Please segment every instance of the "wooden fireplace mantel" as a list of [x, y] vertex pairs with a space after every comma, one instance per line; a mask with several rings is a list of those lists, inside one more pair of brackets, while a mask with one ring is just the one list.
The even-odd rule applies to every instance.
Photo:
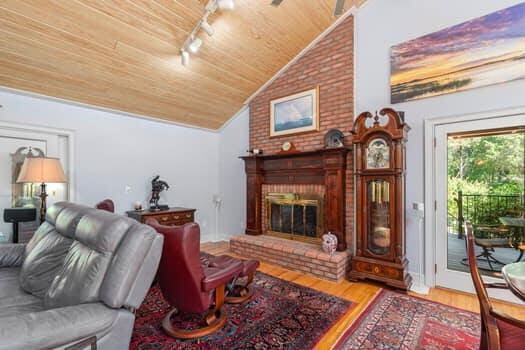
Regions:
[[262, 184], [320, 184], [325, 186], [324, 223], [325, 231], [332, 231], [338, 238], [338, 251], [346, 251], [345, 226], [345, 191], [346, 165], [347, 155], [350, 149], [346, 148], [331, 148], [312, 151], [282, 154], [247, 156], [239, 157], [245, 161], [245, 168], [247, 176], [247, 217], [246, 234], [253, 235], [259, 235], [263, 233], [262, 222]]

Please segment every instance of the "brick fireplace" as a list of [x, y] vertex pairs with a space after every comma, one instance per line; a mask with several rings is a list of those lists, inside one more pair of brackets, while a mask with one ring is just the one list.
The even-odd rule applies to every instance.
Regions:
[[[331, 279], [339, 279], [345, 274], [348, 256], [345, 224], [346, 208], [346, 168], [349, 149], [344, 147], [305, 152], [243, 157], [247, 176], [247, 219], [246, 236], [257, 236], [257, 238], [243, 237], [233, 237], [230, 242], [232, 251], [238, 254], [255, 257], [319, 276]], [[268, 197], [291, 197], [291, 201], [284, 200], [283, 203], [295, 203], [294, 199], [307, 198], [317, 198], [316, 203], [304, 201], [303, 215], [309, 204], [316, 209], [315, 225], [319, 225], [314, 232], [303, 227], [296, 228], [298, 234], [294, 236], [288, 233], [288, 240], [269, 236], [272, 232], [272, 220], [278, 219], [282, 221], [282, 217], [271, 218]], [[337, 254], [332, 256], [322, 252], [320, 236], [330, 230], [338, 237]], [[306, 217], [298, 214], [298, 218], [306, 224]], [[285, 232], [292, 233], [291, 225]], [[301, 204], [297, 210], [301, 211]]]
[[[348, 248], [353, 246], [353, 192], [352, 153], [346, 148], [324, 150], [324, 138], [327, 131], [336, 128], [348, 135], [353, 123], [353, 16], [349, 16], [334, 28], [270, 82], [250, 100], [250, 147], [264, 150], [264, 156], [243, 157], [246, 163], [247, 183], [247, 221], [246, 234], [232, 239], [231, 246], [241, 254], [253, 256], [298, 270], [331, 279], [340, 278], [348, 260]], [[333, 231], [338, 235], [339, 243], [337, 254], [333, 257], [323, 255], [319, 244], [291, 241], [273, 237], [267, 242], [268, 215], [265, 196], [269, 193], [308, 194], [319, 194], [324, 197], [324, 222], [323, 231]], [[318, 87], [319, 93], [319, 131], [275, 137], [270, 137], [270, 102], [275, 99], [312, 89]], [[293, 154], [279, 154], [281, 146], [286, 141], [294, 143], [299, 153]], [[300, 267], [310, 268], [310, 272], [304, 271]], [[347, 139], [344, 146], [352, 146]], [[290, 258], [290, 251], [298, 254]], [[331, 264], [322, 265], [323, 261]]]
[[[243, 157], [247, 176], [247, 222], [246, 233], [250, 235], [260, 235], [268, 231], [268, 209], [265, 203], [269, 188], [284, 194], [290, 193], [290, 190], [305, 194], [311, 190], [311, 194], [324, 195], [322, 209], [323, 222], [320, 223], [324, 231], [332, 231], [338, 238], [337, 251], [344, 251], [347, 247], [347, 240], [345, 227], [346, 181], [347, 154], [351, 151], [347, 148], [341, 148], [323, 149], [315, 151], [258, 156], [249, 156]], [[263, 187], [266, 191], [265, 197]]]

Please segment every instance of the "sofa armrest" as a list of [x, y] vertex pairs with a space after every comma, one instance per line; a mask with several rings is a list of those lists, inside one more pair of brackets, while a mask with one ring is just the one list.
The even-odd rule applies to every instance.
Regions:
[[0, 267], [18, 267], [22, 265], [26, 244], [15, 244], [9, 243], [7, 244], [0, 244]]
[[91, 303], [28, 313], [0, 318], [0, 349], [31, 349], [54, 348], [72, 345], [88, 337], [108, 333], [118, 316], [119, 310], [109, 308], [101, 303]]
[[218, 268], [214, 267], [204, 267], [204, 278], [201, 284], [203, 291], [207, 292], [212, 290], [223, 284], [225, 284], [230, 281], [241, 273], [243, 269], [243, 265], [241, 261], [235, 261], [235, 262], [225, 267]]

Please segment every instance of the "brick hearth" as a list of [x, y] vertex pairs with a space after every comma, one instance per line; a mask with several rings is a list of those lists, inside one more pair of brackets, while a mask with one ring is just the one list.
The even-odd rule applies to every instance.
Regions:
[[320, 246], [311, 244], [264, 235], [255, 236], [245, 235], [234, 236], [230, 240], [230, 249], [233, 253], [250, 258], [254, 258], [317, 277], [334, 281], [344, 278], [347, 270], [349, 251], [336, 252], [331, 256], [321, 250]]

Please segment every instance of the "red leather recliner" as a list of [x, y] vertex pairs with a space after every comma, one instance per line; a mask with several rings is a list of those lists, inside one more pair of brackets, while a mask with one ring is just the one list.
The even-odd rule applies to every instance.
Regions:
[[[200, 256], [200, 230], [198, 224], [190, 223], [183, 226], [167, 226], [161, 225], [154, 219], [148, 219], [146, 222], [164, 236], [164, 245], [158, 273], [158, 281], [164, 298], [174, 307], [163, 320], [162, 325], [167, 334], [177, 338], [190, 339], [205, 336], [223, 327], [226, 321], [226, 315], [222, 308], [225, 297], [225, 287], [227, 283], [233, 280], [243, 272], [244, 265], [242, 261], [232, 258], [219, 266], [202, 266]], [[183, 329], [174, 327], [172, 317], [180, 312], [187, 313], [201, 313], [209, 310], [205, 318], [207, 326], [192, 330]]]
[[[240, 280], [235, 280], [228, 284], [228, 292], [225, 301], [226, 303], [235, 304], [243, 303], [249, 299], [250, 299], [253, 294], [253, 290], [250, 286], [255, 276], [256, 271], [260, 264], [259, 260], [240, 260], [243, 265], [243, 269], [238, 278], [244, 278], [244, 283]], [[205, 266], [216, 267], [220, 267], [230, 263], [233, 258], [227, 255], [222, 255], [220, 256], [214, 256], [207, 258], [201, 258], [201, 263]]]
[[106, 199], [96, 204], [95, 208], [96, 207], [98, 209], [103, 210], [114, 213], [114, 202], [110, 199]]

